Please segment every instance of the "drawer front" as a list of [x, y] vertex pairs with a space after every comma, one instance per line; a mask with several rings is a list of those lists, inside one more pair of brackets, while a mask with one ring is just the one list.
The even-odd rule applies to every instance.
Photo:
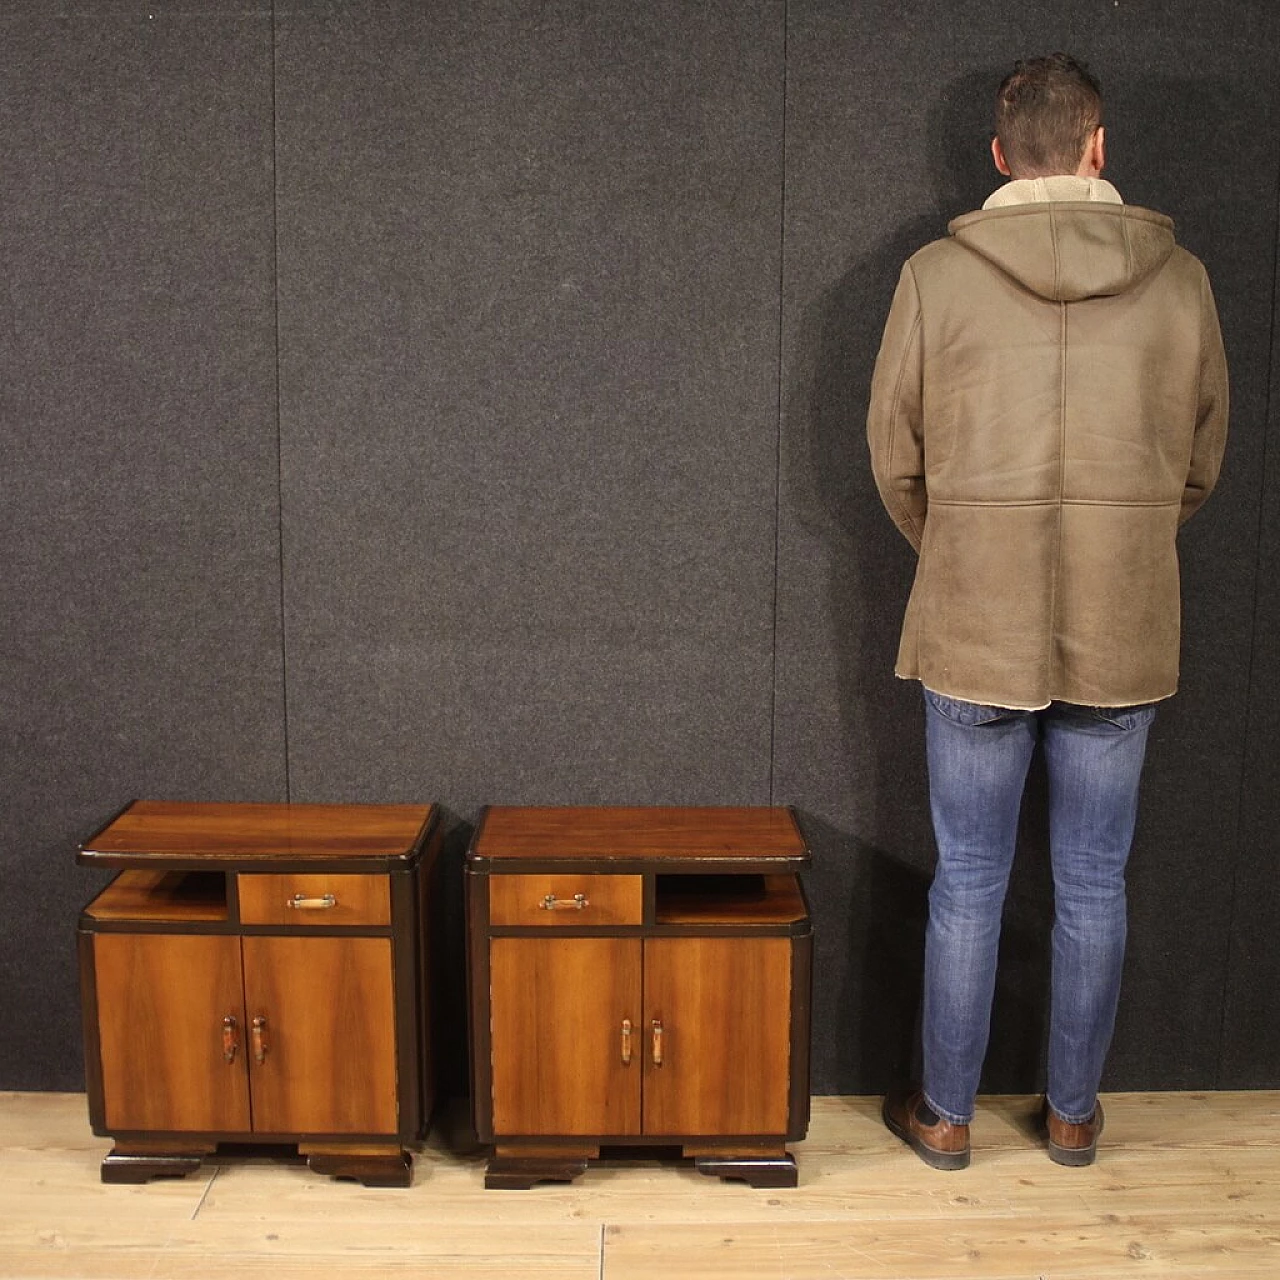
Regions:
[[245, 924], [297, 926], [321, 928], [343, 925], [387, 926], [390, 922], [390, 900], [389, 877], [384, 875], [262, 874], [240, 874], [238, 878], [241, 922]]
[[606, 925], [639, 925], [643, 923], [643, 876], [572, 873], [551, 875], [493, 874], [489, 876], [490, 920], [491, 925], [561, 928]]

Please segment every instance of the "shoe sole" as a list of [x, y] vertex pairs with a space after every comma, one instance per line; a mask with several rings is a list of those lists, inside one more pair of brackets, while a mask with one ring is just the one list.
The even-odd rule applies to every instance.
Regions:
[[969, 1150], [953, 1153], [937, 1151], [927, 1146], [894, 1120], [890, 1113], [888, 1098], [882, 1105], [882, 1118], [887, 1128], [897, 1137], [906, 1144], [931, 1168], [942, 1171], [957, 1171], [967, 1168], [970, 1163], [971, 1154]]
[[1082, 1148], [1068, 1148], [1060, 1146], [1047, 1139], [1047, 1119], [1043, 1120], [1046, 1136], [1049, 1158], [1056, 1164], [1066, 1167], [1085, 1167], [1094, 1163], [1097, 1151], [1097, 1143], [1105, 1125], [1105, 1114], [1103, 1114], [1099, 1102], [1099, 1123], [1092, 1145]]
[[1084, 1167], [1094, 1163], [1096, 1156], [1096, 1143], [1087, 1148], [1066, 1148], [1058, 1146], [1050, 1142], [1048, 1146], [1048, 1153], [1051, 1161], [1061, 1166], [1072, 1167]]

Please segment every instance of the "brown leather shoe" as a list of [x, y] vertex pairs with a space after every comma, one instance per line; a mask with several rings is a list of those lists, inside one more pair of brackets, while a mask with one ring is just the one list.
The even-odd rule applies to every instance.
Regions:
[[953, 1124], [936, 1114], [925, 1101], [921, 1090], [908, 1094], [891, 1094], [885, 1098], [881, 1115], [889, 1130], [909, 1145], [926, 1164], [935, 1169], [950, 1171], [968, 1168], [971, 1153], [970, 1148], [969, 1124]]
[[1057, 1164], [1072, 1167], [1083, 1167], [1091, 1164], [1095, 1161], [1098, 1138], [1104, 1126], [1104, 1116], [1101, 1101], [1096, 1102], [1094, 1113], [1090, 1119], [1081, 1123], [1068, 1123], [1057, 1116], [1049, 1106], [1047, 1098], [1042, 1101], [1041, 1123], [1047, 1133], [1049, 1157]]

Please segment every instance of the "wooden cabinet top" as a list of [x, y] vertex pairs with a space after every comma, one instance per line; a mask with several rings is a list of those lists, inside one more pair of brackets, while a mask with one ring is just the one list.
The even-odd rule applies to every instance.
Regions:
[[433, 805], [351, 805], [169, 802], [136, 800], [80, 846], [78, 862], [115, 867], [258, 869], [273, 866], [343, 867], [357, 872], [381, 870], [410, 863], [418, 856], [437, 813]]
[[590, 863], [646, 865], [656, 870], [776, 870], [806, 866], [811, 858], [792, 809], [781, 807], [492, 807], [485, 810], [468, 855], [473, 866], [512, 871], [536, 863], [569, 863], [580, 866]]

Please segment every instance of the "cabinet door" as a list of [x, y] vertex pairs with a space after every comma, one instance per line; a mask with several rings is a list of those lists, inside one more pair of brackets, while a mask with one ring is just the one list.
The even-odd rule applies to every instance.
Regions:
[[[106, 933], [94, 935], [93, 946], [106, 1128], [113, 1131], [249, 1132], [250, 1117], [239, 938], [231, 936]], [[226, 1018], [235, 1018], [235, 1025], [223, 1027]]]
[[254, 1128], [258, 1133], [395, 1134], [398, 1120], [395, 1021], [391, 940], [386, 938], [249, 936], [243, 939], [246, 1011]]
[[[785, 1133], [787, 1128], [791, 1016], [791, 944], [788, 938], [692, 937], [648, 939], [645, 943], [644, 1133], [656, 1135], [769, 1135]], [[660, 1030], [661, 1054], [654, 1054], [655, 1023]]]
[[[642, 940], [638, 938], [493, 938], [490, 953], [493, 1128], [496, 1135], [637, 1135], [640, 1131], [640, 1036]], [[634, 1029], [627, 1038], [625, 1021]]]

